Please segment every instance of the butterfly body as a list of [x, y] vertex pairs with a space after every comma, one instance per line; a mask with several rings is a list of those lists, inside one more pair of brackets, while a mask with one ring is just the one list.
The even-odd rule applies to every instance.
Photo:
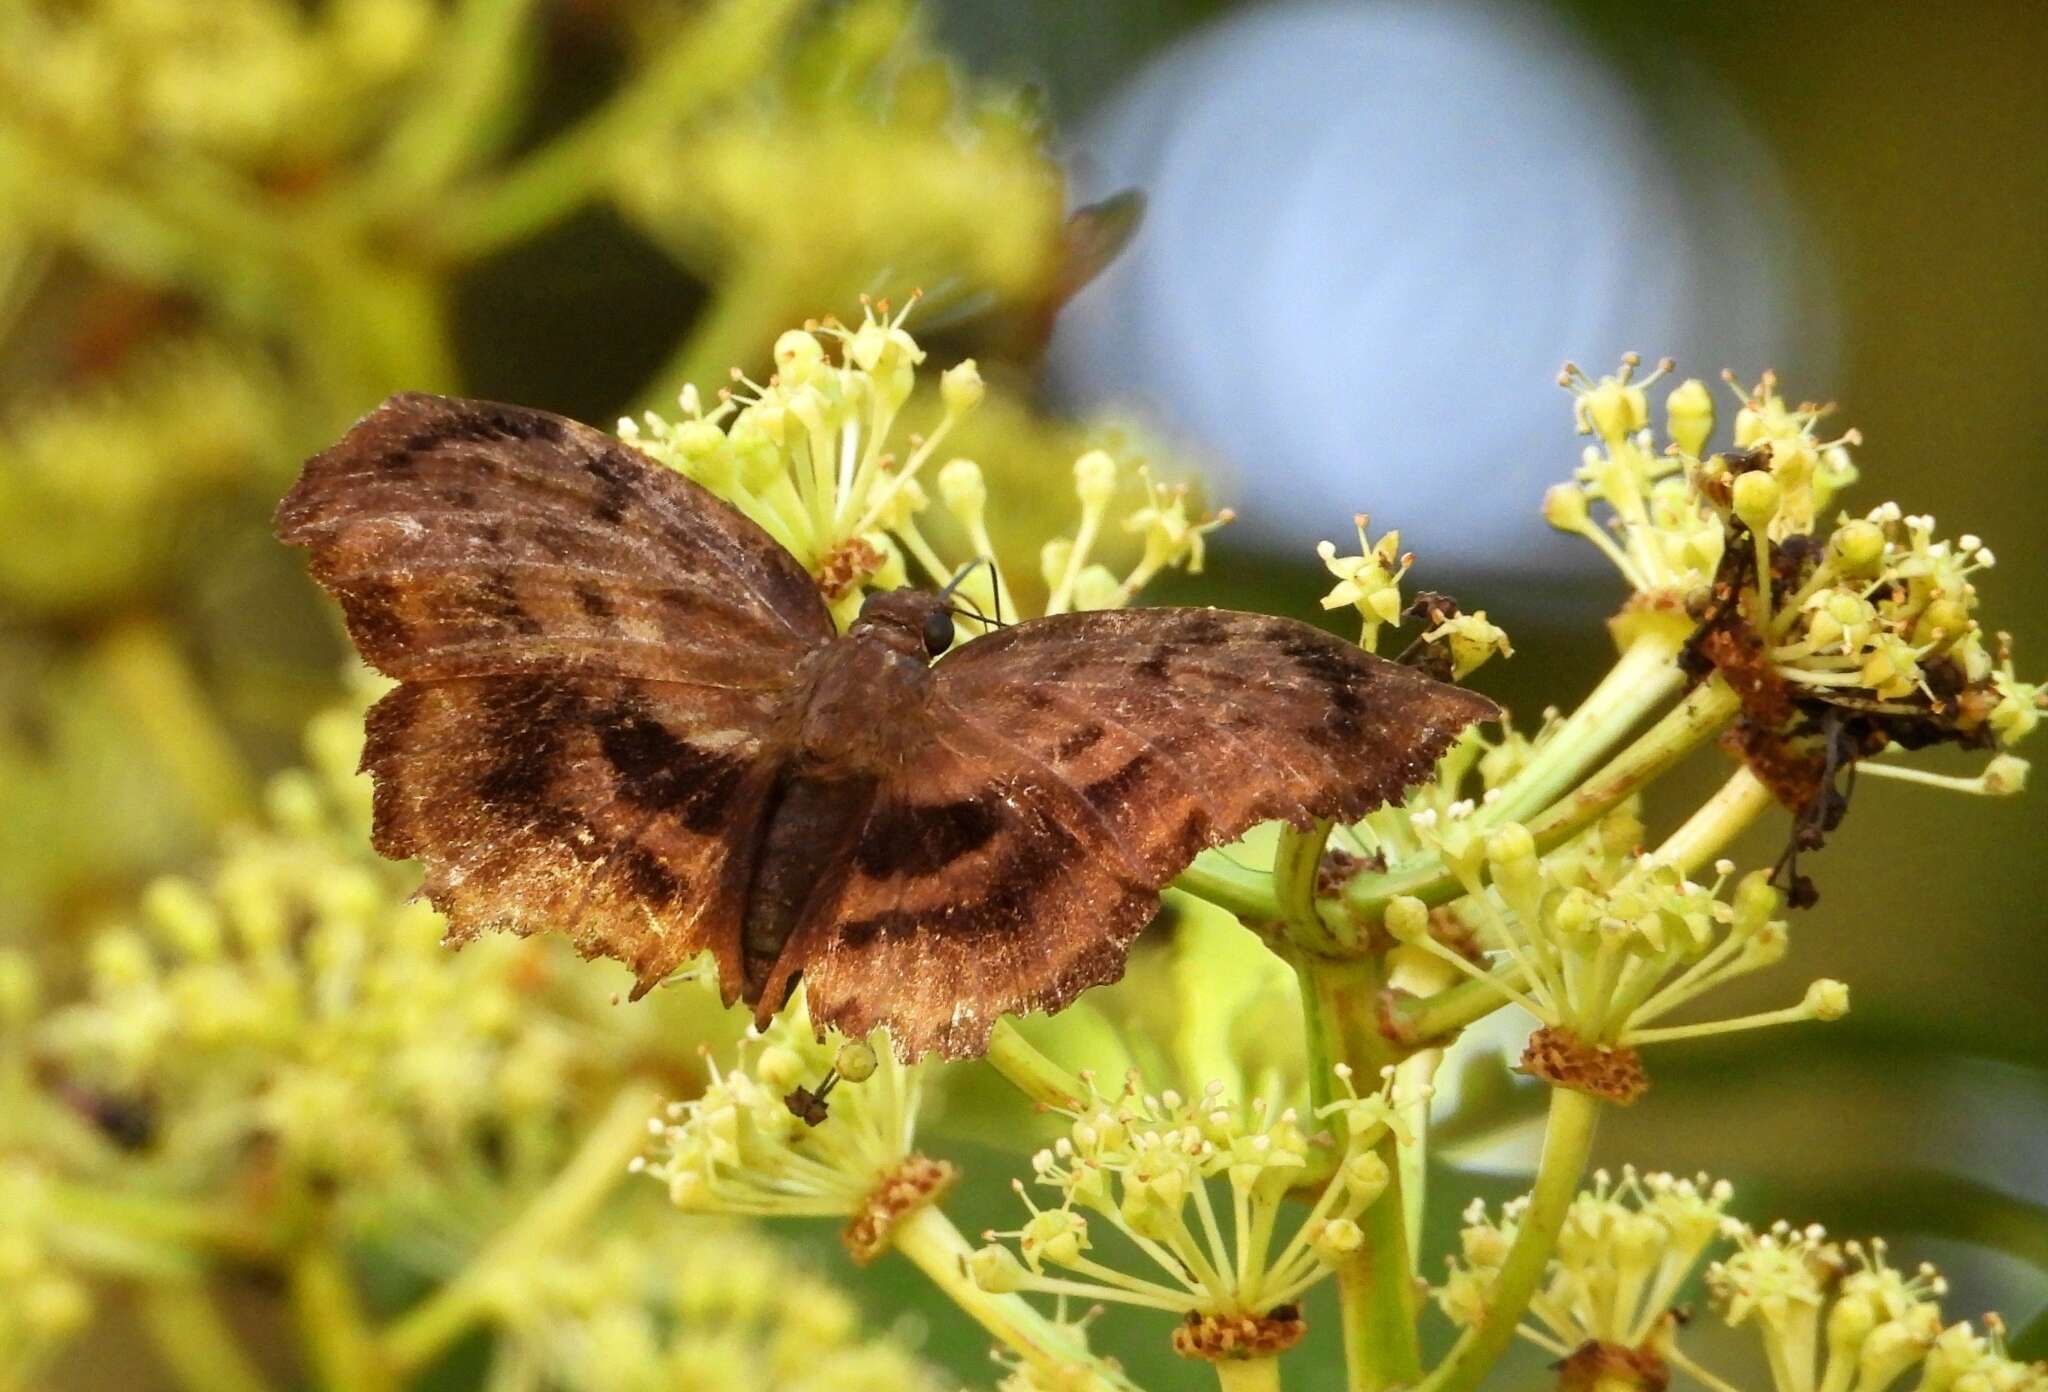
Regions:
[[846, 635], [837, 634], [814, 582], [785, 550], [729, 505], [601, 432], [538, 411], [416, 394], [394, 397], [309, 464], [278, 512], [280, 535], [311, 550], [313, 575], [337, 597], [362, 656], [399, 683], [370, 712], [363, 765], [376, 782], [374, 840], [382, 853], [422, 861], [424, 889], [459, 943], [486, 929], [566, 932], [585, 954], [617, 957], [636, 973], [636, 995], [708, 950], [726, 995], [771, 1014], [801, 977], [812, 1018], [858, 1037], [885, 1023], [901, 1053], [977, 1054], [1000, 1013], [1058, 1006], [1121, 972], [1128, 945], [1158, 908], [1158, 892], [1198, 853], [1269, 819], [1357, 818], [1424, 778], [1458, 732], [1493, 706], [1291, 620], [1205, 609], [1136, 609], [1031, 619], [952, 648], [943, 600], [912, 589], [873, 594]]

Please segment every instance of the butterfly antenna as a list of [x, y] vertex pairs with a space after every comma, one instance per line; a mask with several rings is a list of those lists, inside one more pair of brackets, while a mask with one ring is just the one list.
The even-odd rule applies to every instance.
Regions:
[[949, 611], [959, 616], [972, 618], [987, 628], [1000, 628], [1010, 626], [1001, 619], [1000, 573], [990, 557], [978, 557], [963, 565], [941, 590], [938, 597], [942, 601], [950, 601], [964, 582], [977, 568], [986, 565], [989, 570], [997, 615], [992, 619], [979, 608], [970, 597], [960, 595], [960, 601], [972, 607], [964, 610], [956, 604], [947, 604]]
[[949, 600], [976, 568], [985, 564], [993, 568], [993, 562], [987, 557], [978, 557], [963, 564], [955, 574], [940, 591], [938, 597], [942, 600]]

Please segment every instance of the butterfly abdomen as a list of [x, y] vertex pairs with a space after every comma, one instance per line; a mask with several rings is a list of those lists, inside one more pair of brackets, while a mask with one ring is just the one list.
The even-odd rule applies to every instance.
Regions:
[[[760, 1002], [779, 958], [812, 900], [829, 895], [837, 875], [868, 816], [877, 782], [872, 776], [837, 777], [824, 774], [814, 762], [799, 756], [781, 775], [773, 791], [745, 905], [741, 938], [744, 1000]], [[780, 1001], [764, 1002], [772, 1011]]]

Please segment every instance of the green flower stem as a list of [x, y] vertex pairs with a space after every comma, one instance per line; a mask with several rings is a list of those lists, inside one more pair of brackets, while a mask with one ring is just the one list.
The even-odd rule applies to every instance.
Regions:
[[1269, 924], [1281, 918], [1282, 912], [1271, 873], [1238, 864], [1223, 851], [1211, 849], [1203, 852], [1174, 880], [1174, 887], [1207, 901], [1252, 925]]
[[1488, 827], [1526, 819], [1543, 810], [1585, 776], [1595, 761], [1651, 712], [1677, 694], [1686, 680], [1675, 660], [1685, 634], [1659, 625], [1633, 642], [1590, 694], [1534, 751], [1528, 763], [1502, 785], [1498, 796], [1475, 811], [1475, 821]]
[[536, 0], [460, 0], [447, 27], [442, 60], [431, 67], [431, 78], [418, 84], [402, 120], [384, 146], [360, 196], [365, 203], [384, 206], [413, 199], [440, 188], [486, 151], [488, 143], [509, 133], [504, 109], [517, 93], [522, 38], [527, 35]]
[[635, 398], [638, 408], [672, 412], [682, 385], [693, 383], [710, 398], [727, 383], [730, 369], [763, 361], [763, 350], [783, 325], [818, 307], [806, 302], [804, 268], [791, 268], [768, 257], [756, 256], [729, 267], [708, 306], [695, 318], [669, 358], [648, 377]]
[[382, 1337], [383, 1354], [390, 1366], [404, 1373], [419, 1369], [490, 1313], [493, 1285], [505, 1267], [529, 1261], [573, 1237], [626, 1176], [628, 1162], [647, 1145], [647, 1124], [659, 1107], [660, 1093], [650, 1085], [634, 1083], [622, 1089], [571, 1160], [511, 1224], [473, 1258], [462, 1272], [393, 1323]]
[[1511, 1247], [1489, 1291], [1484, 1311], [1459, 1339], [1443, 1362], [1416, 1386], [1415, 1392], [1473, 1392], [1506, 1351], [1520, 1320], [1543, 1277], [1584, 1172], [1602, 1105], [1594, 1098], [1571, 1089], [1553, 1087], [1542, 1153], [1526, 1211], [1522, 1214]]
[[190, 1392], [269, 1392], [270, 1386], [222, 1316], [210, 1290], [203, 1283], [179, 1281], [141, 1287], [136, 1294], [136, 1310], [167, 1371], [178, 1387]]
[[1540, 848], [1548, 849], [1574, 836], [1673, 766], [1677, 761], [1732, 720], [1740, 708], [1739, 698], [1718, 675], [1699, 686], [1639, 738], [1570, 794], [1527, 823]]
[[1253, 1359], [1225, 1360], [1214, 1364], [1221, 1392], [1278, 1392], [1282, 1385], [1277, 1356]]
[[[1359, 1249], [1336, 1268], [1349, 1392], [1374, 1392], [1411, 1383], [1421, 1375], [1414, 1255], [1408, 1243], [1400, 1155], [1391, 1134], [1379, 1147], [1391, 1177], [1387, 1190], [1357, 1217], [1365, 1238]], [[1295, 958], [1302, 979], [1312, 1103], [1320, 1107], [1334, 1097], [1334, 1066], [1341, 1062], [1350, 1065], [1357, 1088], [1375, 1086], [1382, 1068], [1396, 1061], [1390, 1045], [1377, 1032], [1374, 1010], [1380, 987], [1378, 962], [1368, 957], [1349, 960]]]
[[[1570, 793], [1525, 823], [1542, 850], [1561, 844], [1648, 784], [1733, 718], [1739, 709], [1738, 698], [1718, 676], [1700, 685], [1620, 753]], [[1324, 902], [1324, 915], [1376, 921], [1391, 898], [1410, 894], [1430, 904], [1442, 904], [1463, 894], [1463, 887], [1434, 854], [1378, 874], [1353, 877], [1336, 900]]]
[[400, 1386], [392, 1368], [381, 1352], [367, 1316], [360, 1305], [355, 1282], [339, 1247], [327, 1238], [315, 1236], [291, 1260], [287, 1271], [291, 1300], [315, 1376], [315, 1385], [327, 1392], [387, 1392]]
[[1737, 836], [1776, 802], [1771, 792], [1746, 766], [1738, 769], [1707, 802], [1701, 805], [1681, 827], [1674, 831], [1658, 849], [1657, 858], [1691, 875], [1709, 862]]
[[75, 1236], [76, 1258], [99, 1269], [156, 1280], [191, 1274], [202, 1260], [216, 1256], [257, 1263], [275, 1258], [276, 1235], [232, 1210], [107, 1186], [52, 1180], [46, 1190], [47, 1203], [63, 1229]]
[[1086, 1089], [1079, 1079], [1037, 1049], [1008, 1017], [996, 1021], [986, 1058], [997, 1072], [1034, 1102], [1051, 1109], [1079, 1109], [1086, 1096]]
[[[1492, 984], [1468, 978], [1425, 997], [1391, 995], [1381, 998], [1380, 1021], [1383, 1034], [1399, 1048], [1413, 1048], [1452, 1035], [1507, 1004], [1505, 995]], [[1520, 988], [1523, 984], [1518, 973], [1507, 979], [1507, 984]]]
[[1089, 1354], [1075, 1328], [1049, 1320], [1016, 1294], [995, 1294], [983, 1290], [967, 1275], [966, 1262], [973, 1248], [938, 1207], [928, 1204], [898, 1221], [890, 1236], [895, 1249], [915, 1264], [956, 1306], [1047, 1378], [1049, 1385], [1068, 1386], [1077, 1371], [1085, 1370], [1105, 1387], [1120, 1392], [1138, 1392], [1138, 1388], [1113, 1367]]
[[607, 104], [538, 150], [493, 184], [436, 209], [429, 234], [444, 257], [471, 259], [543, 229], [598, 194], [613, 176], [620, 149], [659, 126], [685, 122], [761, 74], [788, 29], [806, 5], [803, 0], [721, 0], [695, 20]]

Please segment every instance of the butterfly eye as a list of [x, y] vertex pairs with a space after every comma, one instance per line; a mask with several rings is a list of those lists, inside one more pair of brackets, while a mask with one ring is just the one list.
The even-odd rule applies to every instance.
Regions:
[[955, 629], [952, 615], [945, 610], [934, 609], [925, 616], [922, 626], [922, 639], [929, 655], [935, 657], [947, 651], [954, 641]]

